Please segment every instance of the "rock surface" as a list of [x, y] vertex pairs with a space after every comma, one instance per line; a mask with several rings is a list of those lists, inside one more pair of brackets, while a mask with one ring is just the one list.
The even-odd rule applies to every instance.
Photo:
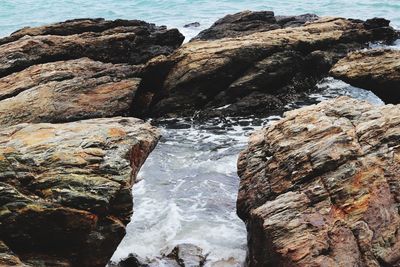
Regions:
[[138, 119], [117, 117], [116, 118], [96, 119], [60, 124], [41, 123], [37, 124], [21, 124], [0, 129], [0, 241], [0, 262], [8, 260], [16, 262], [20, 259], [27, 264], [34, 266], [105, 266], [117, 246], [125, 234], [125, 226], [130, 219], [132, 208], [131, 188], [139, 169], [159, 138], [159, 131]]
[[62, 61], [32, 66], [20, 72], [9, 75], [0, 79], [0, 125], [9, 125], [27, 122], [65, 122], [83, 119], [124, 115], [129, 115], [140, 79], [135, 77], [138, 67], [129, 65], [105, 63], [94, 61], [87, 58], [77, 59], [78, 60]]
[[258, 11], [254, 12], [250, 11], [244, 11], [234, 14], [225, 16], [217, 21], [209, 28], [199, 33], [193, 40], [212, 40], [230, 37], [236, 37], [248, 35], [253, 33], [273, 30], [288, 27], [301, 26], [307, 22], [317, 20], [318, 16], [311, 14], [306, 14], [298, 16], [275, 16], [273, 11]]
[[[205, 264], [207, 256], [203, 254], [203, 249], [192, 244], [184, 243], [176, 246], [169, 254], [157, 259], [150, 261], [141, 258], [134, 254], [130, 254], [128, 257], [117, 264], [114, 263], [108, 264], [112, 267], [157, 267], [161, 266], [176, 267], [201, 267]], [[229, 264], [224, 266], [230, 266]]]
[[284, 118], [252, 136], [248, 147], [240, 156], [238, 163], [238, 173], [241, 179], [238, 201], [238, 214], [246, 223], [248, 230], [249, 266], [400, 266], [400, 217], [399, 213], [400, 199], [400, 105], [374, 106], [366, 102], [356, 100], [346, 97], [342, 97], [315, 105], [286, 113]]
[[264, 115], [283, 107], [287, 102], [295, 99], [303, 92], [310, 91], [321, 78], [327, 75], [332, 65], [349, 52], [366, 46], [367, 42], [380, 40], [387, 41], [397, 38], [397, 32], [389, 26], [389, 21], [376, 19], [364, 21], [335, 18], [322, 18], [299, 27], [292, 27], [254, 33], [234, 38], [225, 38], [208, 41], [194, 41], [186, 44], [167, 57], [161, 56], [153, 59], [145, 67], [142, 83], [137, 93], [141, 102], [135, 105], [134, 114], [139, 115], [144, 113], [154, 116], [175, 116], [184, 115], [191, 116], [201, 109], [201, 116]]
[[163, 26], [159, 27], [142, 21], [132, 20], [124, 20], [108, 21], [100, 19], [83, 19], [74, 20], [36, 28], [27, 28], [20, 30], [8, 37], [0, 39], [0, 77], [19, 71], [33, 65], [63, 60], [76, 59], [86, 57], [104, 62], [138, 64], [144, 63], [155, 56], [169, 54], [183, 43], [184, 36], [175, 29], [168, 30]]
[[400, 50], [386, 50], [378, 49], [376, 50], [359, 51], [351, 53], [346, 57], [340, 60], [329, 73], [334, 77], [340, 79], [355, 86], [370, 90], [383, 100], [385, 103], [400, 104]]

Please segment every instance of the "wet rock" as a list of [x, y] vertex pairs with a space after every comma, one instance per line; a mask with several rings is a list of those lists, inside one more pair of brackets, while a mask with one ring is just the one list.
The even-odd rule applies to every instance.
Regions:
[[248, 243], [249, 249], [248, 262], [250, 266], [398, 266], [400, 262], [400, 217], [399, 213], [400, 193], [400, 105], [375, 106], [371, 104], [346, 97], [340, 98], [286, 113], [283, 119], [256, 133], [251, 137], [248, 148], [241, 154], [238, 163], [238, 173], [241, 178], [237, 206], [239, 215], [246, 223], [248, 231]]
[[134, 77], [138, 67], [129, 65], [104, 63], [85, 58], [76, 60], [62, 61], [32, 66], [20, 72], [0, 78], [0, 124], [5, 126], [25, 122], [62, 122], [101, 117], [110, 117], [122, 115], [129, 115], [135, 93], [140, 82], [139, 78]]
[[111, 263], [107, 266], [114, 267], [148, 267], [149, 265], [145, 263], [144, 264], [144, 260], [139, 258], [137, 255], [133, 254], [129, 254], [126, 258], [122, 260], [118, 263]]
[[176, 246], [173, 250], [167, 257], [173, 259], [182, 267], [199, 267], [203, 266], [206, 260], [206, 258], [203, 254], [203, 253], [202, 249], [192, 244], [181, 244]]
[[[21, 124], [0, 129], [0, 239], [24, 262], [37, 266], [105, 266], [111, 256], [125, 234], [125, 225], [129, 222], [132, 211], [131, 187], [142, 164], [155, 145], [159, 137], [159, 131], [138, 119], [116, 117], [57, 124], [42, 123], [36, 124]], [[0, 262], [11, 254], [0, 254]]]
[[[139, 98], [147, 101], [141, 101], [142, 105], [134, 104], [134, 114], [139, 115], [145, 114], [158, 117], [191, 116], [201, 109], [202, 116], [213, 116], [218, 113], [222, 116], [254, 114], [265, 115], [277, 110], [261, 107], [281, 107], [306, 92], [310, 91], [321, 78], [326, 76], [332, 66], [349, 52], [365, 47], [369, 41], [390, 41], [398, 36], [394, 29], [381, 24], [371, 25], [359, 20], [351, 20], [339, 18], [322, 18], [301, 26], [258, 32], [239, 37], [203, 41], [197, 40], [184, 45], [168, 57], [162, 56], [152, 59], [146, 66], [142, 76], [143, 80], [137, 93]], [[253, 13], [256, 21], [260, 15], [264, 20], [274, 20], [272, 12]], [[262, 103], [251, 106], [243, 103], [251, 103], [245, 99], [261, 95]], [[237, 15], [223, 19], [227, 21], [235, 21]], [[232, 109], [215, 110], [231, 104]]]
[[151, 260], [142, 258], [135, 254], [131, 254], [126, 258], [117, 264], [111, 264], [111, 267], [156, 267], [160, 266], [183, 267], [203, 267], [206, 260], [206, 256], [203, 253], [202, 249], [192, 244], [179, 244], [168, 254], [156, 259]]
[[355, 86], [370, 90], [383, 100], [386, 103], [391, 103], [396, 104], [400, 103], [400, 51], [396, 50], [392, 50], [374, 49], [375, 50], [359, 51], [351, 53], [336, 64], [330, 72], [333, 77], [340, 79]]
[[184, 25], [184, 28], [195, 28], [200, 26], [200, 23], [198, 22], [195, 22], [191, 23]]
[[168, 30], [165, 26], [157, 26], [142, 21], [132, 20], [121, 20], [109, 21], [101, 19], [80, 19], [34, 28], [27, 28], [20, 30], [8, 37], [0, 39], [0, 77], [19, 71], [33, 65], [63, 60], [76, 59], [86, 57], [104, 62], [138, 64], [144, 63], [155, 56], [169, 54], [183, 43], [184, 37], [177, 29]]
[[300, 26], [309, 21], [313, 21], [319, 18], [318, 16], [310, 14], [297, 16], [275, 17], [274, 12], [270, 11], [244, 11], [234, 14], [225, 16], [217, 21], [209, 28], [199, 33], [193, 40], [212, 40], [230, 37], [238, 37], [247, 35], [258, 32], [268, 31], [291, 26]]

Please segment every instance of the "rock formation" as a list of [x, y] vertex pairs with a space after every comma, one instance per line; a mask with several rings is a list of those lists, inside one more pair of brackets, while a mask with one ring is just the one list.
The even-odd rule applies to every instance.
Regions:
[[340, 60], [333, 68], [330, 72], [332, 76], [351, 84], [372, 91], [386, 103], [391, 103], [396, 104], [400, 103], [400, 50], [391, 50], [375, 49], [373, 50], [359, 51], [351, 53], [346, 57]]
[[139, 78], [132, 77], [138, 72], [136, 66], [97, 62], [86, 58], [76, 60], [60, 61], [32, 66], [20, 72], [9, 75], [0, 79], [0, 125], [9, 125], [26, 122], [64, 122], [90, 118], [107, 117], [122, 115], [129, 115], [135, 93], [140, 82]]
[[85, 57], [104, 62], [138, 64], [144, 63], [155, 56], [169, 54], [182, 43], [184, 38], [176, 29], [168, 30], [164, 26], [159, 27], [140, 21], [131, 21], [125, 20], [109, 21], [84, 19], [86, 20], [77, 20], [36, 28], [26, 28], [0, 40], [0, 77], [22, 70], [32, 65], [64, 60], [76, 59]]
[[[201, 116], [263, 115], [279, 109], [306, 91], [310, 91], [321, 78], [327, 75], [332, 65], [351, 51], [366, 47], [369, 41], [389, 41], [397, 37], [397, 32], [389, 26], [389, 21], [376, 19], [364, 21], [338, 18], [322, 18], [297, 27], [289, 27], [253, 33], [251, 29], [247, 32], [241, 32], [240, 37], [229, 38], [224, 35], [222, 39], [202, 41], [196, 40], [184, 45], [171, 55], [154, 58], [146, 65], [137, 97], [140, 101], [135, 101], [134, 114], [138, 115], [163, 116], [192, 115], [201, 109]], [[234, 21], [223, 26], [235, 28], [236, 22], [231, 18], [245, 17], [244, 21], [269, 17], [273, 20], [272, 13], [241, 14], [229, 16], [220, 21]], [[316, 17], [309, 16], [313, 21]], [[236, 32], [231, 36], [237, 36]]]
[[0, 41], [0, 154], [0, 265], [33, 266], [105, 266], [123, 237], [132, 212], [131, 188], [140, 167], [157, 142], [160, 134], [156, 129], [138, 119], [117, 117], [130, 115], [136, 92], [140, 83], [141, 65], [154, 56], [170, 54], [183, 40], [183, 36], [176, 30], [170, 30], [140, 21], [89, 19], [68, 21], [41, 27], [23, 29]]
[[34, 28], [26, 28], [16, 32], [0, 41], [0, 125], [9, 125], [27, 122], [64, 122], [90, 118], [109, 117], [124, 115], [130, 115], [136, 91], [141, 81], [140, 76], [141, 66], [131, 64], [141, 64], [155, 56], [169, 54], [182, 43], [184, 37], [175, 29], [168, 30], [163, 26], [159, 27], [142, 21], [132, 20], [120, 20], [110, 21], [99, 19], [80, 19]]
[[400, 217], [399, 213], [400, 195], [400, 105], [376, 106], [346, 97], [342, 97], [315, 105], [286, 113], [284, 118], [252, 136], [248, 147], [240, 156], [238, 163], [238, 173], [241, 179], [238, 201], [238, 214], [246, 223], [249, 235], [248, 240], [249, 249], [248, 262], [250, 266], [400, 266]]
[[17, 254], [25, 263], [34, 266], [92, 266], [105, 266], [117, 246], [125, 234], [125, 225], [129, 222], [132, 209], [131, 188], [139, 169], [159, 138], [159, 131], [138, 119], [116, 117], [114, 118], [96, 119], [60, 124], [22, 124], [1, 128], [0, 136], [0, 239], [4, 242], [0, 252], [0, 262], [8, 260], [19, 261], [10, 251]]
[[307, 22], [310, 22], [318, 19], [318, 16], [311, 14], [306, 14], [298, 16], [275, 16], [273, 11], [245, 11], [234, 14], [225, 16], [217, 21], [209, 28], [199, 33], [193, 40], [213, 40], [228, 37], [236, 37], [248, 35], [252, 33], [268, 31], [282, 28], [299, 26], [303, 25]]

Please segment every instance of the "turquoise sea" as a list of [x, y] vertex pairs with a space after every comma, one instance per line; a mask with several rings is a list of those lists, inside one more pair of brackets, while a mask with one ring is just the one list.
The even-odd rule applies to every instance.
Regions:
[[102, 17], [110, 19], [120, 18], [133, 19], [140, 19], [181, 29], [185, 24], [196, 21], [201, 23], [201, 27], [196, 29], [185, 29], [181, 30], [187, 37], [191, 37], [201, 29], [208, 27], [217, 19], [227, 14], [245, 10], [272, 10], [279, 15], [290, 15], [306, 13], [315, 13], [319, 15], [342, 16], [363, 19], [373, 17], [384, 17], [390, 19], [393, 25], [400, 28], [400, 0], [359, 0], [355, 1], [345, 0], [223, 0], [94, 0], [0, 0], [0, 36], [5, 36], [22, 27], [29, 26], [35, 26], [68, 19], [81, 17]]

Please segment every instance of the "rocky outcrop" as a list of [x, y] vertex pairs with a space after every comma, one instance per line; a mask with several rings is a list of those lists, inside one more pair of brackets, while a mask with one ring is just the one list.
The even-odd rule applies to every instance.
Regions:
[[252, 136], [248, 147], [240, 156], [238, 163], [238, 173], [241, 178], [240, 189], [237, 203], [239, 215], [247, 224], [249, 252], [248, 259], [249, 266], [398, 266], [400, 262], [400, 217], [399, 213], [400, 195], [400, 105], [376, 106], [346, 97], [340, 98], [286, 113], [283, 119], [256, 133]]
[[139, 169], [159, 138], [159, 131], [138, 119], [116, 117], [57, 124], [41, 123], [37, 124], [22, 124], [1, 128], [0, 133], [0, 208], [0, 262], [7, 266], [6, 261], [15, 262], [23, 261], [26, 265], [39, 266], [105, 266], [117, 246], [125, 234], [125, 225], [129, 222], [132, 211], [131, 188]]
[[234, 14], [225, 16], [217, 21], [209, 28], [199, 33], [193, 40], [212, 40], [230, 37], [238, 37], [248, 35], [253, 33], [273, 30], [282, 28], [299, 26], [303, 25], [307, 22], [310, 22], [318, 19], [318, 16], [311, 14], [306, 14], [298, 16], [275, 16], [273, 11], [245, 11]]
[[87, 58], [77, 59], [78, 60], [62, 61], [32, 66], [20, 72], [9, 75], [0, 79], [0, 125], [11, 125], [26, 122], [63, 122], [102, 117], [110, 117], [129, 114], [140, 79], [133, 77], [137, 72], [138, 67], [129, 65], [104, 63], [91, 60]]
[[145, 68], [141, 85], [137, 93], [140, 100], [134, 106], [134, 115], [148, 114], [154, 116], [175, 116], [184, 115], [191, 116], [201, 109], [201, 116], [264, 115], [281, 108], [289, 101], [293, 100], [306, 91], [310, 91], [321, 78], [327, 75], [332, 65], [349, 52], [364, 47], [371, 41], [388, 41], [396, 38], [397, 32], [389, 26], [389, 21], [376, 19], [364, 21], [338, 18], [322, 18], [316, 21], [306, 23], [302, 26], [252, 33], [243, 36], [206, 41], [193, 41], [183, 46], [167, 57], [161, 56], [150, 61]]
[[333, 77], [340, 79], [355, 86], [370, 90], [383, 100], [386, 103], [391, 103], [396, 104], [400, 103], [400, 50], [391, 50], [375, 49], [373, 50], [359, 51], [351, 53], [336, 64], [330, 72]]
[[175, 29], [169, 30], [163, 26], [159, 27], [142, 21], [134, 20], [121, 20], [109, 21], [101, 19], [80, 19], [34, 28], [26, 28], [16, 32], [0, 41], [0, 124], [4, 126], [27, 122], [65, 122], [91, 118], [122, 116], [130, 115], [136, 92], [140, 83], [141, 65], [131, 65], [145, 63], [154, 56], [165, 55], [169, 54], [182, 43], [184, 37]]
[[177, 29], [168, 30], [163, 26], [159, 27], [142, 21], [117, 20], [113, 21], [85, 19], [81, 20], [75, 20], [37, 28], [26, 28], [15, 33], [10, 36], [0, 40], [0, 73], [0, 77], [19, 71], [33, 65], [63, 60], [77, 59], [85, 57], [104, 62], [138, 64], [144, 63], [155, 56], [169, 54], [182, 43], [184, 38]]

